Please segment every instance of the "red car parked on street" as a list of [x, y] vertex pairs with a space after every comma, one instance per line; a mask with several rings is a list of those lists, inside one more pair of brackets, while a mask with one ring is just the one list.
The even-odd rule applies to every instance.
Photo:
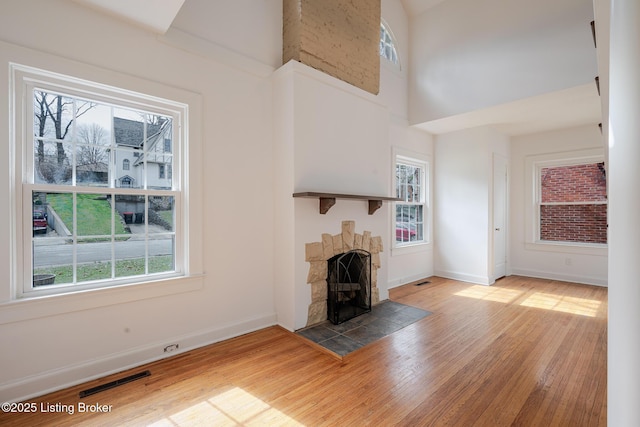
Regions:
[[33, 210], [33, 233], [34, 235], [39, 233], [46, 234], [48, 226], [46, 214], [42, 211]]

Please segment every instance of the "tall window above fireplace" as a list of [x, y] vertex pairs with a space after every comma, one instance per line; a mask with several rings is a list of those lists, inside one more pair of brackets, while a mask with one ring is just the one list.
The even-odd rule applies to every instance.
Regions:
[[427, 242], [427, 229], [425, 220], [427, 213], [427, 163], [420, 159], [397, 155], [395, 165], [395, 179], [396, 197], [403, 200], [395, 203], [395, 246], [405, 246]]

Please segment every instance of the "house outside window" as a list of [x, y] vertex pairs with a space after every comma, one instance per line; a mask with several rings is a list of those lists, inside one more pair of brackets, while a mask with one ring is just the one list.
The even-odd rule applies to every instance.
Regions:
[[540, 164], [537, 168], [537, 201], [538, 237], [540, 242], [559, 242], [571, 244], [607, 244], [607, 197], [606, 174], [603, 162], [587, 162], [589, 163], [552, 164], [548, 165]]
[[401, 246], [419, 243], [425, 243], [427, 239], [425, 223], [426, 212], [427, 172], [427, 166], [426, 162], [402, 156], [396, 156], [395, 174], [396, 190], [396, 197], [403, 200], [395, 203], [395, 240], [396, 246]]
[[[182, 238], [178, 220], [183, 210], [181, 184], [178, 171], [160, 184], [151, 171], [169, 162], [176, 169], [180, 164], [176, 154], [164, 153], [165, 140], [169, 139], [179, 146], [182, 136], [177, 132], [186, 116], [186, 105], [180, 103], [13, 64], [15, 109], [14, 124], [17, 146], [23, 145], [25, 150], [17, 150], [16, 164], [25, 166], [16, 168], [16, 212], [22, 231], [17, 233], [21, 270], [18, 276], [17, 297], [47, 295], [136, 283], [185, 275], [180, 266], [184, 264], [182, 248], [177, 244]], [[136, 238], [131, 240], [134, 224], [139, 225]], [[157, 151], [164, 154], [158, 159]]]

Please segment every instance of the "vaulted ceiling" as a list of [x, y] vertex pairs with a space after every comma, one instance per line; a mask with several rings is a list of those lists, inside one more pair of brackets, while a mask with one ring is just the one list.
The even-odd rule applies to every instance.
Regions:
[[[599, 98], [594, 85], [581, 86], [505, 104], [418, 124], [418, 127], [435, 134], [439, 134], [476, 126], [491, 125], [507, 134], [514, 135], [536, 132], [588, 123], [597, 123], [601, 115]], [[158, 34], [163, 34], [168, 31], [184, 4], [187, 0], [72, 0], [78, 3], [137, 25]], [[411, 22], [432, 7], [440, 5], [447, 0], [400, 0]], [[194, 20], [193, 7], [203, 5], [195, 1], [186, 17], [190, 17], [190, 31], [205, 39], [211, 30], [208, 20]], [[180, 23], [184, 28], [184, 21]]]
[[78, 0], [73, 0], [79, 3], [103, 12], [107, 13], [148, 29], [154, 32], [162, 34], [166, 32], [182, 6], [185, 0]]

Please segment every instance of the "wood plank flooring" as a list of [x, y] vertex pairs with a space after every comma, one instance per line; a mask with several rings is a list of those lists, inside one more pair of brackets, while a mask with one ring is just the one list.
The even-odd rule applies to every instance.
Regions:
[[[0, 414], [0, 426], [139, 426], [236, 426], [240, 425], [343, 426], [606, 426], [606, 405], [607, 288], [514, 276], [509, 276], [487, 287], [432, 277], [429, 284], [404, 286], [390, 290], [392, 300], [434, 312], [425, 318], [339, 360], [303, 342], [301, 338], [276, 326], [29, 401], [39, 408], [34, 414]], [[82, 390], [146, 369], [151, 370], [151, 376], [81, 399], [77, 395]], [[74, 411], [41, 412], [41, 405], [57, 405]], [[86, 412], [96, 403], [110, 406], [109, 413]]]

